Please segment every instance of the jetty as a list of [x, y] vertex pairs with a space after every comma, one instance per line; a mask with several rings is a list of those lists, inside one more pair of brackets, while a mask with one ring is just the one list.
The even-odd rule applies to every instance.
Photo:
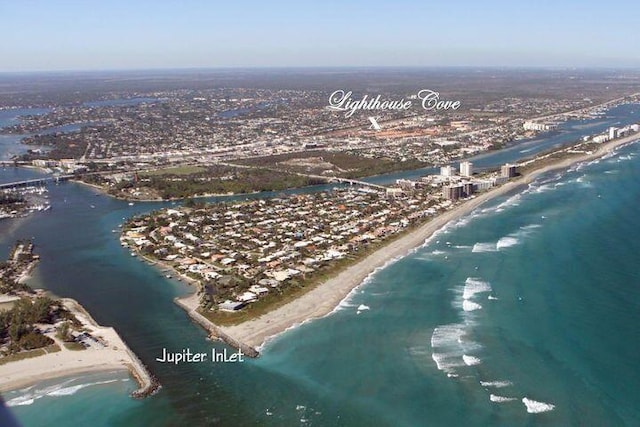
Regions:
[[255, 348], [250, 346], [235, 339], [222, 331], [222, 329], [214, 324], [197, 311], [198, 303], [198, 296], [196, 292], [192, 295], [185, 298], [175, 298], [174, 302], [186, 311], [193, 321], [205, 329], [209, 334], [211, 338], [219, 340], [236, 349], [240, 350], [249, 357], [256, 358], [259, 356], [259, 352]]

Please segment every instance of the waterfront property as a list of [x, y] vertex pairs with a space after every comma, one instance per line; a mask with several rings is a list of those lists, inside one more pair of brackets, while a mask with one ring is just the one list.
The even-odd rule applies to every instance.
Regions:
[[209, 205], [193, 208], [169, 209], [134, 219], [127, 223], [121, 240], [147, 257], [170, 265], [181, 274], [201, 282], [201, 304], [202, 308], [234, 312], [249, 304], [273, 295], [280, 296], [289, 290], [306, 286], [315, 279], [330, 273], [337, 264], [348, 263], [376, 245], [450, 206], [450, 202], [443, 200], [428, 188], [397, 192], [390, 195], [385, 191], [363, 188], [351, 189], [334, 189], [333, 191], [230, 204]]

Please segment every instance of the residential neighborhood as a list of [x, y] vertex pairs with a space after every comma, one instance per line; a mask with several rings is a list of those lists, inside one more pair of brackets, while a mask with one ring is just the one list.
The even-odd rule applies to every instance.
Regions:
[[193, 208], [168, 209], [131, 220], [125, 225], [121, 241], [149, 259], [167, 264], [186, 276], [201, 282], [203, 291], [201, 303], [206, 309], [236, 310], [269, 294], [281, 294], [289, 288], [303, 286], [342, 260], [353, 259], [368, 248], [449, 207], [453, 202], [441, 198], [438, 193], [425, 187], [407, 191], [400, 189], [389, 191], [358, 187], [354, 188], [339, 188], [321, 193], [292, 195], [275, 198], [227, 204], [216, 204]]

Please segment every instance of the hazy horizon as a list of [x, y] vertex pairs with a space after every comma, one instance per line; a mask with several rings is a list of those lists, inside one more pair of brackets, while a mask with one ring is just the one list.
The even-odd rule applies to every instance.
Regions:
[[376, 0], [344, 2], [334, 0], [313, 4], [287, 0], [269, 4], [252, 0], [224, 3], [190, 0], [180, 3], [144, 0], [132, 2], [117, 0], [108, 3], [62, 0], [57, 2], [34, 1], [11, 2], [0, 5], [0, 22], [6, 34], [5, 41], [0, 47], [0, 72], [85, 71], [235, 68], [381, 67], [472, 67], [631, 68], [640, 67], [640, 58], [633, 54], [630, 40], [635, 40], [640, 6], [627, 0], [614, 0], [605, 4], [594, 2], [539, 2], [527, 4], [496, 0], [481, 3], [464, 0], [452, 4], [441, 2], [426, 3], [415, 0], [401, 0], [392, 4]]
[[166, 67], [144, 68], [111, 68], [93, 69], [89, 68], [67, 69], [51, 69], [15, 71], [10, 70], [4, 71], [0, 70], [0, 75], [28, 75], [65, 74], [132, 73], [184, 73], [195, 72], [256, 71], [332, 71], [353, 72], [365, 70], [382, 71], [456, 71], [482, 71], [486, 70], [491, 71], [576, 71], [612, 72], [619, 71], [640, 71], [640, 65], [636, 66], [569, 66], [503, 65], [485, 65], [481, 66], [465, 65], [419, 66], [406, 65], [392, 66], [381, 65], [363, 66], [342, 65], [328, 66], [222, 66], [200, 67]]

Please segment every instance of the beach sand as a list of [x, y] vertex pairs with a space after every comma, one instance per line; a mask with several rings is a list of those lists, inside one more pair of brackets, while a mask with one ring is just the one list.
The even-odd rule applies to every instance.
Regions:
[[140, 361], [131, 351], [113, 328], [100, 326], [95, 321], [74, 299], [62, 299], [64, 304], [88, 330], [92, 336], [102, 338], [106, 346], [96, 345], [84, 350], [76, 351], [67, 349], [56, 339], [62, 351], [51, 353], [40, 356], [7, 363], [0, 366], [0, 391], [15, 390], [44, 380], [75, 375], [90, 372], [129, 370], [141, 387], [133, 394], [142, 396], [151, 393], [156, 385], [150, 375]]
[[[287, 329], [308, 320], [322, 317], [328, 314], [356, 287], [378, 268], [393, 259], [407, 255], [411, 250], [423, 244], [430, 236], [450, 222], [468, 214], [487, 201], [515, 190], [531, 182], [539, 176], [550, 171], [565, 169], [571, 165], [599, 158], [618, 147], [639, 139], [640, 135], [635, 135], [605, 143], [595, 152], [565, 159], [536, 169], [514, 180], [468, 200], [450, 210], [439, 215], [417, 229], [395, 240], [313, 289], [291, 302], [259, 317], [234, 326], [224, 327], [212, 325], [207, 329], [211, 332], [217, 329], [222, 332], [224, 341], [239, 342], [254, 348], [259, 348], [270, 338], [283, 332]], [[188, 297], [180, 300], [180, 305], [189, 312], [196, 312], [198, 298]]]

